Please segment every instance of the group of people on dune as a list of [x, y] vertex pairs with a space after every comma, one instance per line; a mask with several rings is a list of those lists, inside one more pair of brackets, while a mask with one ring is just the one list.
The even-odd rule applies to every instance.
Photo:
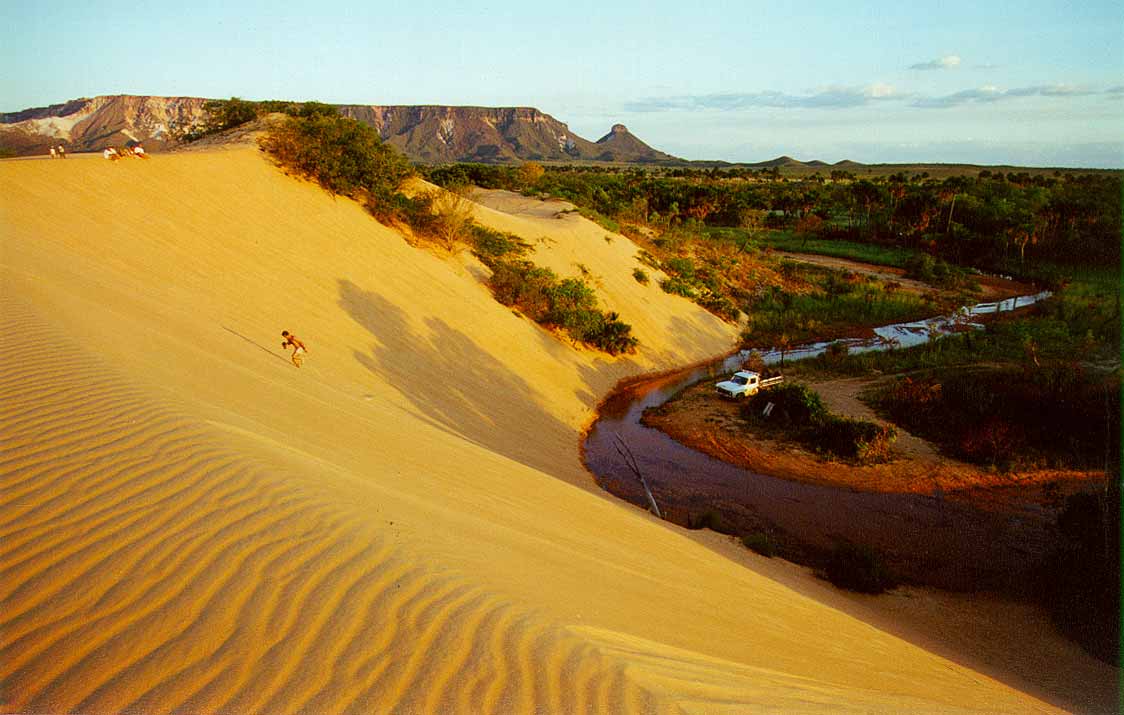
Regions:
[[147, 155], [142, 145], [139, 143], [131, 147], [123, 147], [119, 149], [112, 147], [106, 147], [103, 151], [103, 158], [113, 161], [116, 161], [122, 158], [137, 158], [148, 159]]
[[64, 145], [60, 144], [56, 146], [53, 145], [49, 147], [49, 154], [51, 159], [65, 159], [66, 157], [65, 149]]

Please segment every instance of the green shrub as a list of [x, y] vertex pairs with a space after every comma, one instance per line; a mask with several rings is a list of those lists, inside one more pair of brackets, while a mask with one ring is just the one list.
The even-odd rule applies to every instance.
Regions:
[[1008, 469], [1024, 465], [1089, 468], [1104, 467], [1104, 457], [1111, 454], [1110, 467], [1118, 463], [1120, 451], [1120, 400], [1105, 397], [1120, 395], [1120, 381], [1081, 369], [1078, 364], [1038, 365], [1024, 357], [1024, 365], [981, 369], [945, 368], [924, 375], [900, 378], [877, 395], [878, 405], [896, 422], [912, 432], [941, 444], [943, 448], [965, 460]]
[[879, 556], [870, 547], [841, 544], [832, 551], [828, 559], [825, 571], [828, 580], [837, 587], [862, 593], [876, 594], [883, 593], [894, 585], [888, 572], [884, 567]]
[[504, 233], [473, 223], [470, 229], [470, 239], [472, 243], [473, 253], [483, 262], [491, 267], [495, 261], [512, 257], [523, 257], [530, 249], [530, 245], [516, 235], [509, 233]]
[[529, 261], [499, 261], [492, 266], [493, 273], [488, 282], [494, 296], [502, 305], [515, 307], [536, 322], [544, 323], [550, 308], [550, 291], [557, 279], [552, 270], [538, 267]]
[[375, 129], [358, 121], [336, 115], [313, 114], [305, 117], [290, 117], [266, 136], [263, 146], [279, 160], [283, 166], [315, 180], [331, 192], [346, 195], [366, 192], [377, 202], [392, 203], [402, 181], [414, 172], [406, 159], [391, 146], [383, 143], [379, 134]]
[[584, 333], [582, 339], [589, 344], [613, 355], [634, 352], [639, 341], [631, 333], [631, 326], [621, 321], [617, 312], [609, 312], [590, 329]]
[[931, 282], [934, 278], [934, 269], [937, 261], [931, 255], [923, 253], [918, 253], [906, 259], [904, 265], [907, 277], [927, 282]]
[[769, 558], [776, 556], [777, 552], [777, 544], [770, 534], [763, 532], [757, 532], [745, 535], [741, 539], [743, 545], [756, 553]]
[[701, 307], [723, 319], [731, 321], [736, 320], [740, 311], [732, 300], [719, 293], [707, 290], [698, 297], [697, 302]]
[[788, 381], [770, 389], [760, 391], [751, 397], [742, 408], [744, 416], [752, 420], [757, 420], [768, 403], [774, 403], [774, 408], [769, 418], [770, 422], [781, 422], [790, 426], [800, 428], [808, 428], [826, 418], [828, 411], [818, 394], [806, 385]]
[[890, 448], [897, 436], [897, 429], [892, 426], [835, 415], [829, 412], [817, 392], [802, 383], [790, 382], [755, 393], [742, 408], [742, 416], [749, 421], [760, 422], [766, 419], [761, 415], [767, 404], [773, 403], [774, 407], [767, 421], [774, 426], [791, 429], [795, 438], [812, 449], [865, 463], [887, 460], [890, 455]]
[[209, 118], [206, 133], [222, 131], [247, 123], [256, 119], [258, 115], [256, 103], [233, 97], [228, 100], [212, 100], [204, 103], [204, 110], [208, 112]]
[[826, 347], [824, 355], [828, 361], [838, 361], [847, 355], [849, 351], [849, 346], [846, 341], [838, 340], [831, 343]]
[[690, 282], [680, 277], [672, 276], [660, 282], [660, 287], [667, 293], [678, 295], [691, 299], [697, 298], [698, 292]]
[[[631, 334], [631, 326], [623, 322], [616, 312], [604, 313], [597, 308], [594, 291], [582, 279], [570, 278], [559, 281], [552, 270], [535, 266], [531, 261], [494, 258], [488, 260], [493, 272], [489, 282], [493, 294], [501, 304], [517, 308], [535, 322], [565, 330], [573, 339], [614, 355], [634, 351], [638, 341]], [[500, 255], [519, 251], [518, 244], [502, 235], [488, 235], [486, 228], [483, 235], [494, 250], [503, 251]]]
[[889, 458], [891, 446], [897, 437], [897, 429], [891, 425], [887, 425], [829, 414], [816, 425], [813, 439], [819, 448], [836, 455], [857, 460], [866, 463], [877, 461], [884, 461]]
[[676, 257], [668, 259], [663, 265], [664, 270], [671, 275], [680, 277], [688, 281], [695, 276], [695, 267], [692, 261], [688, 258]]
[[646, 286], [649, 282], [649, 276], [643, 269], [639, 268], [635, 268], [632, 273], [635, 280], [639, 283]]
[[1057, 533], [1052, 537], [1051, 551], [1042, 564], [1038, 578], [1038, 592], [1058, 626], [1094, 655], [1104, 661], [1116, 665], [1120, 663], [1121, 574], [1120, 543], [1120, 481], [1116, 477], [1099, 493], [1079, 493], [1068, 496], [1057, 518]]
[[687, 524], [687, 528], [694, 530], [709, 529], [718, 533], [729, 534], [733, 533], [733, 528], [727, 524], [720, 513], [714, 510], [708, 510], [696, 515], [688, 514]]

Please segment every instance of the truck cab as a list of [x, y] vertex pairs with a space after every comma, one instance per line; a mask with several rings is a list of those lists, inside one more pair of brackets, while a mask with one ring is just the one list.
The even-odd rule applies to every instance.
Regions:
[[754, 371], [738, 371], [727, 380], [716, 384], [716, 391], [724, 397], [735, 398], [748, 396], [756, 393], [759, 387], [760, 375]]
[[719, 395], [730, 398], [737, 398], [750, 396], [757, 393], [760, 389], [774, 385], [782, 381], [784, 377], [780, 376], [764, 379], [756, 371], [742, 370], [735, 373], [727, 380], [715, 384], [715, 388]]

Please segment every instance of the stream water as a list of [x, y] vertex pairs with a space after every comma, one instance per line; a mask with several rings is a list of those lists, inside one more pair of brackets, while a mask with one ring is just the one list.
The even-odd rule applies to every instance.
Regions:
[[[999, 512], [978, 508], [935, 490], [932, 494], [874, 493], [802, 483], [754, 473], [716, 459], [678, 443], [660, 431], [641, 425], [642, 414], [699, 381], [716, 379], [738, 369], [748, 353], [744, 351], [703, 366], [627, 386], [605, 400], [583, 446], [585, 463], [604, 490], [647, 509], [648, 499], [626, 455], [630, 455], [646, 481], [665, 519], [684, 525], [708, 512], [719, 515], [726, 531], [737, 534], [769, 532], [780, 545], [783, 557], [817, 566], [834, 545], [844, 542], [866, 545], [878, 551], [897, 574], [907, 580], [952, 589], [1001, 588], [1019, 582], [1034, 565], [1047, 533], [1049, 515], [1033, 503]], [[956, 331], [984, 327], [972, 321], [974, 317], [1029, 306], [1051, 294], [1045, 292], [962, 308], [948, 316], [875, 328], [873, 338], [846, 340], [851, 352], [914, 346]], [[811, 358], [825, 351], [828, 342], [802, 345], [784, 352], [787, 360]], [[766, 364], [780, 362], [779, 350], [762, 351]]]

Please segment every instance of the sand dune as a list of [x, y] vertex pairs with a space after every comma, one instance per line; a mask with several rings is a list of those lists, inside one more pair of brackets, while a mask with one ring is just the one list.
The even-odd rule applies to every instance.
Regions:
[[[494, 302], [480, 280], [484, 268], [467, 255], [439, 256], [413, 247], [349, 202], [280, 173], [251, 148], [111, 163], [95, 159], [0, 162], [3, 239], [2, 325], [10, 356], [0, 386], [3, 407], [0, 512], [0, 693], [6, 712], [403, 712], [1052, 712], [1043, 702], [916, 647], [723, 556], [695, 539], [599, 493], [577, 459], [579, 435], [597, 401], [621, 378], [721, 354], [732, 345], [735, 330], [684, 301], [632, 280], [634, 246], [577, 217], [560, 218], [519, 200], [478, 209], [478, 219], [535, 242], [539, 260], [562, 272], [590, 271], [607, 306], [633, 324], [644, 349], [617, 360], [566, 343]], [[311, 348], [305, 368], [292, 368], [280, 348], [280, 330], [296, 332]]]

